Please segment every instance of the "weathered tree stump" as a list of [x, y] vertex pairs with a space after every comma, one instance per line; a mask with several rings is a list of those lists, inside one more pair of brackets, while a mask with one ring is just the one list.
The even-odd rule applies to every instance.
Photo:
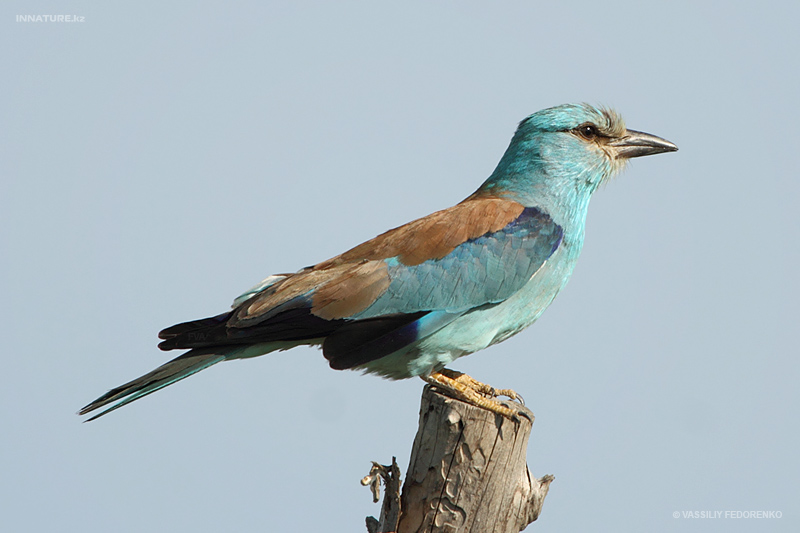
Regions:
[[[446, 532], [451, 533], [517, 533], [538, 518], [553, 476], [547, 475], [538, 480], [531, 475], [526, 464], [527, 443], [532, 427], [533, 414], [524, 408], [529, 420], [523, 416], [516, 422], [442, 394], [426, 385], [422, 397], [419, 427], [413, 446], [409, 467], [400, 498], [399, 524], [367, 519], [371, 531], [406, 533]], [[387, 492], [384, 496], [384, 506], [397, 501], [397, 495]]]

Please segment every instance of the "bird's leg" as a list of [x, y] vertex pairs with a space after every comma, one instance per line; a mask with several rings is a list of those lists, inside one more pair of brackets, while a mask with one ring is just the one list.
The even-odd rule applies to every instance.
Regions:
[[517, 393], [509, 389], [502, 389], [498, 390], [486, 384], [482, 383], [463, 373], [443, 368], [441, 371], [433, 371], [430, 375], [421, 377], [427, 382], [450, 393], [455, 397], [473, 405], [480, 407], [513, 420], [518, 420], [519, 411], [505, 406], [494, 398], [499, 395], [503, 395], [515, 400], [522, 398]]
[[462, 383], [480, 393], [493, 398], [499, 396], [504, 396], [525, 405], [524, 398], [515, 391], [511, 389], [497, 389], [487, 384], [478, 381], [466, 374], [461, 372], [443, 368], [440, 373], [454, 380]]

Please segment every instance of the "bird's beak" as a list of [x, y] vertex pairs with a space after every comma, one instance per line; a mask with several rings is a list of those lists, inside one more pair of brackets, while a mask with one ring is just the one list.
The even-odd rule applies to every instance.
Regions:
[[677, 151], [678, 147], [674, 144], [662, 138], [650, 134], [628, 129], [625, 136], [607, 143], [616, 149], [617, 157], [625, 159], [644, 156], [667, 152]]

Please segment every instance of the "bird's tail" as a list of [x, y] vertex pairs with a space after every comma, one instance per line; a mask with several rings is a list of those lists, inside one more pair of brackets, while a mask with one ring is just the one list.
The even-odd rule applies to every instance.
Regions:
[[94, 420], [129, 403], [148, 395], [226, 359], [227, 357], [224, 349], [216, 348], [200, 348], [194, 349], [170, 361], [150, 372], [130, 382], [111, 390], [79, 411], [80, 415], [86, 414], [116, 401], [121, 400], [113, 406], [85, 421]]

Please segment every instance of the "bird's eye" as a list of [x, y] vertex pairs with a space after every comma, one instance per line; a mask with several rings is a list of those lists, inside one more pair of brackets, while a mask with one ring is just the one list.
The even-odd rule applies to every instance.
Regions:
[[585, 124], [578, 127], [575, 131], [582, 137], [587, 140], [592, 140], [596, 138], [599, 134], [597, 127], [593, 124]]

